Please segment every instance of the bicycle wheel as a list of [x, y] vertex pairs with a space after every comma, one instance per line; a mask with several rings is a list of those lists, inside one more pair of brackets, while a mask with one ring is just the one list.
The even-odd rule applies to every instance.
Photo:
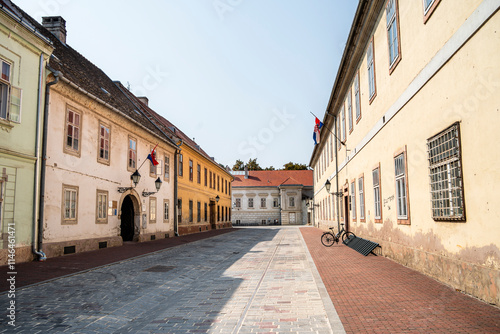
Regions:
[[324, 246], [329, 247], [333, 245], [335, 240], [334, 236], [329, 232], [325, 232], [321, 237], [321, 241]]
[[342, 235], [342, 242], [345, 244], [347, 244], [355, 238], [356, 238], [355, 234], [351, 232], [347, 232]]

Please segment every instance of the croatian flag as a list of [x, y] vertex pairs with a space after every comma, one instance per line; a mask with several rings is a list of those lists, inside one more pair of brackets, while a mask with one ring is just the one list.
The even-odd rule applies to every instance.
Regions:
[[323, 124], [316, 116], [315, 121], [315, 123], [313, 135], [313, 139], [316, 146], [320, 141], [320, 129], [322, 128]]
[[155, 166], [159, 164], [159, 163], [156, 159], [156, 153], [155, 151], [158, 144], [153, 148], [153, 149], [150, 154], [149, 153], [147, 159], [150, 160], [154, 167]]

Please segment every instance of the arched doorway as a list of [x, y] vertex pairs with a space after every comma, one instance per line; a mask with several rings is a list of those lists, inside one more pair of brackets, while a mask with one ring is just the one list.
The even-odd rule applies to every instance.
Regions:
[[123, 200], [121, 208], [121, 236], [124, 241], [133, 241], [134, 237], [134, 229], [135, 231], [134, 223], [135, 219], [134, 204], [132, 200], [131, 195], [127, 195]]

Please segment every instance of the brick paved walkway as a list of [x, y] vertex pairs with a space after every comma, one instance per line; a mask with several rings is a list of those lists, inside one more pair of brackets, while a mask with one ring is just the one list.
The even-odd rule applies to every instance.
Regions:
[[500, 333], [500, 309], [489, 305], [463, 294], [426, 276], [383, 257], [371, 255], [366, 257], [343, 245], [335, 245], [329, 248], [320, 243], [321, 230], [307, 227], [301, 229], [302, 235], [347, 333], [496, 333]]

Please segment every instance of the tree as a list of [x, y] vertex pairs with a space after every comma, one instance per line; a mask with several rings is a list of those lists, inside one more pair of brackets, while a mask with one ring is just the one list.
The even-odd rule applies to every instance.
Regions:
[[244, 162], [238, 159], [234, 165], [233, 164], [232, 170], [235, 171], [240, 171], [244, 170]]
[[249, 159], [248, 163], [244, 166], [248, 168], [248, 170], [263, 170], [260, 166], [257, 161], [257, 158], [253, 159]]
[[303, 164], [299, 164], [291, 162], [290, 162], [283, 165], [284, 166], [284, 170], [305, 170], [307, 169], [307, 165]]
[[268, 167], [266, 167], [265, 170], [268, 171], [273, 171], [276, 169], [272, 166]]

